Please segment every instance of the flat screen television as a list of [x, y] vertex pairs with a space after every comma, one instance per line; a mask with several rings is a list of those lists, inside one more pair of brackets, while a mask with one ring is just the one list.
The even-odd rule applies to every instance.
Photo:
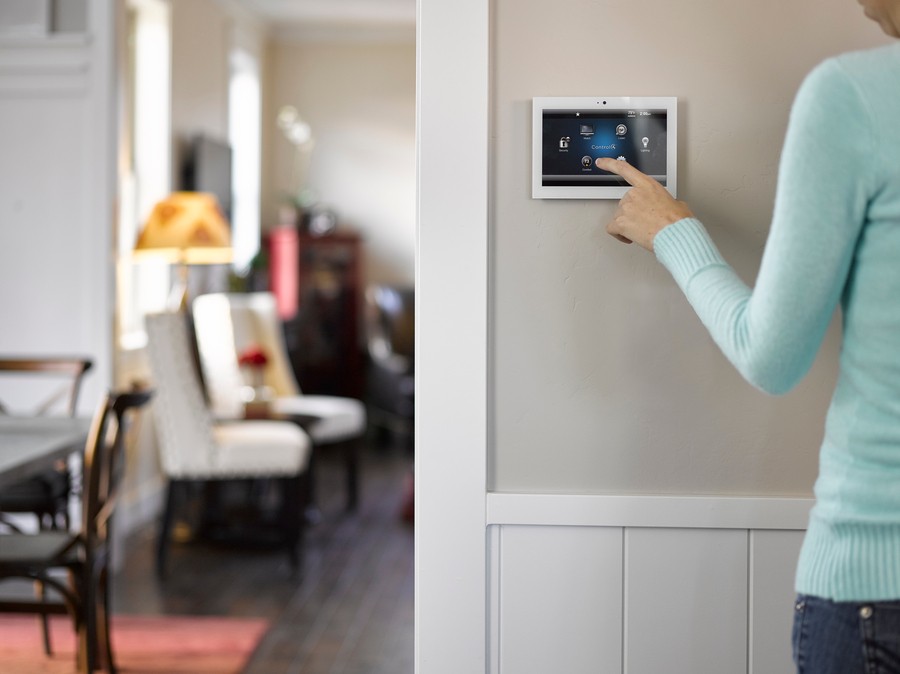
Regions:
[[206, 135], [198, 135], [192, 139], [186, 153], [182, 174], [182, 189], [189, 191], [209, 192], [215, 195], [223, 212], [230, 223], [232, 215], [232, 151], [229, 144]]

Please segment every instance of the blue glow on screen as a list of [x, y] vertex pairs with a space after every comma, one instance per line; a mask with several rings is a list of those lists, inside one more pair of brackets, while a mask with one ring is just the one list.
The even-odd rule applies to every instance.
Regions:
[[605, 112], [589, 111], [561, 111], [545, 110], [543, 116], [542, 167], [543, 185], [627, 185], [622, 179], [596, 167], [593, 162], [600, 157], [623, 158], [643, 172], [656, 177], [665, 185], [667, 144], [666, 139], [667, 113], [663, 110], [644, 110]]

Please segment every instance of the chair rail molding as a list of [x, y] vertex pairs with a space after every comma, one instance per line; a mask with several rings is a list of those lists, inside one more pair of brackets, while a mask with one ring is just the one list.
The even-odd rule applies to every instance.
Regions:
[[20, 38], [0, 38], [0, 96], [5, 98], [12, 97], [66, 98], [86, 96], [90, 91], [93, 41], [84, 35], [49, 35], [44, 37]]
[[810, 510], [814, 502], [812, 498], [790, 497], [703, 495], [551, 494], [519, 493], [495, 493], [487, 494], [487, 525], [587, 526], [608, 527], [700, 528], [805, 531]]

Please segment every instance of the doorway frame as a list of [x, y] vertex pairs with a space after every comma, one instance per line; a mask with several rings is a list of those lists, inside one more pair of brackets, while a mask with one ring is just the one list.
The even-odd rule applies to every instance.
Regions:
[[486, 518], [489, 415], [488, 378], [489, 338], [489, 256], [490, 0], [461, 0], [451, 3], [434, 0], [417, 0], [417, 145], [416, 368], [416, 490], [415, 671], [419, 674], [465, 674], [486, 671], [488, 660], [488, 550]]

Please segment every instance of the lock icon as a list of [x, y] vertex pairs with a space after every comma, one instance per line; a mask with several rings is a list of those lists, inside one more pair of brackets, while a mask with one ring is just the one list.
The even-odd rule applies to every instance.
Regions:
[[570, 137], [561, 137], [559, 143], [559, 148], [562, 149], [566, 149], [569, 147]]

